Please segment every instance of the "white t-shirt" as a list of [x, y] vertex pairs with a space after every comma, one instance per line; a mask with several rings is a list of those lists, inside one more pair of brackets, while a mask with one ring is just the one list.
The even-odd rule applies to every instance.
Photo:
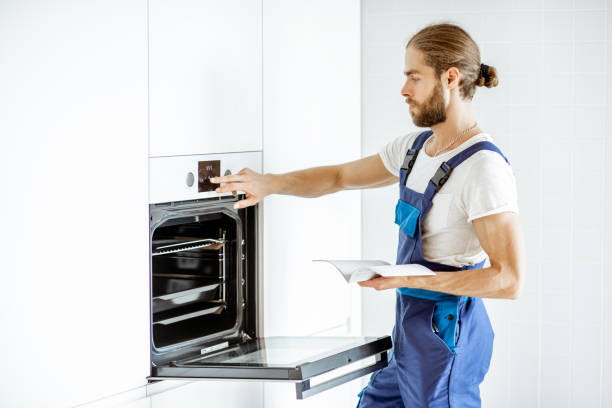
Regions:
[[[483, 150], [474, 154], [455, 168], [447, 181], [434, 196], [432, 207], [424, 219], [422, 228], [423, 254], [426, 260], [459, 267], [466, 265], [473, 265], [481, 261], [487, 256], [481, 246], [471, 222], [477, 218], [507, 211], [519, 213], [515, 177], [511, 167], [498, 153], [488, 150]], [[472, 137], [454, 149], [431, 158], [422, 147], [419, 153], [408, 179], [406, 187], [423, 194], [429, 182], [443, 161], [447, 161], [461, 151], [478, 142], [485, 141], [494, 142], [490, 135], [482, 132]], [[386, 145], [379, 153], [383, 163], [391, 174], [398, 176], [407, 151], [422, 130], [398, 137]]]

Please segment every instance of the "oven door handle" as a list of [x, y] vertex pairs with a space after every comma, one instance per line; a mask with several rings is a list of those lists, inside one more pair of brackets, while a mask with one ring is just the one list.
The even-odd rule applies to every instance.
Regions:
[[311, 386], [311, 379], [307, 379], [296, 383], [296, 395], [297, 399], [303, 399], [337, 386], [373, 372], [386, 366], [387, 364], [387, 351], [383, 351], [382, 353], [376, 355], [376, 362], [370, 365], [363, 367], [351, 372], [313, 386]]

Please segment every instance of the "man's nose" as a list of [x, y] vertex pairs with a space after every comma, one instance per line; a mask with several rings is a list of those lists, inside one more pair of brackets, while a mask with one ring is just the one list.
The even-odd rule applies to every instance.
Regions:
[[401, 92], [402, 96], [407, 97], [411, 96], [410, 95], [410, 92], [408, 88], [408, 85], [407, 80], [401, 89]]

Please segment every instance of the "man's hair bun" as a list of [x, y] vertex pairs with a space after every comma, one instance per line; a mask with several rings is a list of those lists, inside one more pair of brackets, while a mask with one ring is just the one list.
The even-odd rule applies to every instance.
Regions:
[[476, 86], [484, 86], [488, 88], [497, 86], [499, 82], [496, 69], [492, 66], [489, 66], [485, 64], [480, 64], [480, 74], [476, 82]]

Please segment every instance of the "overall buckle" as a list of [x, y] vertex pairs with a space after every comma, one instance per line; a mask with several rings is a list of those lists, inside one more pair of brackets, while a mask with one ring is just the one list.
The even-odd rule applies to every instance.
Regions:
[[410, 171], [414, 165], [418, 151], [419, 150], [410, 149], [408, 150], [401, 168], [410, 172]]
[[434, 175], [431, 179], [431, 181], [434, 185], [436, 194], [438, 192], [448, 179], [453, 169], [447, 162], [442, 162], [442, 163]]

